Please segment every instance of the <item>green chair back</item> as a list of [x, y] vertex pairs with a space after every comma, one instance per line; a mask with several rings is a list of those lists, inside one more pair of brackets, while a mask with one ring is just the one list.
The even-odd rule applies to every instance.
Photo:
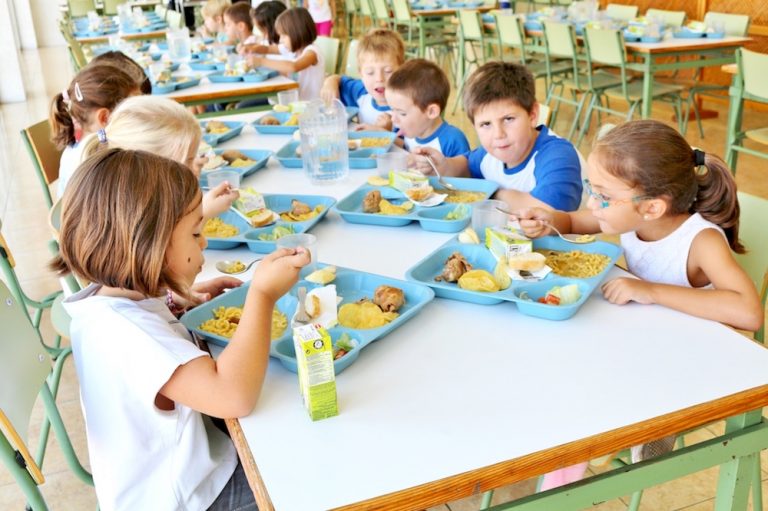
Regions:
[[765, 72], [768, 67], [768, 54], [760, 53], [742, 48], [737, 54], [738, 59], [740, 55], [740, 72], [743, 80], [744, 88], [744, 92], [748, 99], [765, 102], [768, 102], [768, 83]]
[[609, 4], [606, 7], [605, 11], [607, 16], [611, 19], [627, 21], [637, 17], [639, 8], [638, 6], [618, 4]]
[[103, 5], [103, 14], [110, 16], [114, 16], [117, 15], [117, 6], [121, 4], [126, 3], [126, 0], [104, 0]]
[[[741, 240], [747, 249], [747, 254], [735, 254], [735, 258], [752, 280], [761, 294], [762, 305], [765, 309], [767, 292], [765, 284], [765, 277], [768, 270], [768, 238], [765, 231], [765, 222], [768, 217], [768, 200], [755, 196], [739, 192], [740, 215], [739, 234]], [[764, 326], [756, 334], [755, 338], [764, 343]]]
[[394, 19], [396, 23], [409, 24], [413, 18], [411, 14], [409, 5], [408, 0], [393, 0], [392, 3]]
[[665, 26], [674, 27], [681, 27], [685, 21], [686, 17], [686, 11], [674, 11], [650, 8], [646, 12], [646, 18], [655, 18], [661, 20]]
[[544, 33], [548, 50], [548, 55], [551, 57], [572, 59], [575, 61], [577, 57], [577, 50], [575, 30], [572, 24], [550, 21], [545, 21], [543, 25]]
[[90, 11], [96, 11], [95, 0], [68, 0], [69, 10], [69, 14], [72, 18], [84, 16]]
[[49, 209], [52, 207], [53, 203], [49, 185], [58, 179], [59, 171], [59, 167], [62, 151], [55, 146], [51, 140], [51, 130], [49, 121], [46, 119], [21, 130], [21, 135], [29, 154], [38, 177], [43, 192], [44, 198]]
[[460, 33], [464, 41], [483, 41], [484, 39], [482, 24], [479, 12], [475, 10], [463, 9], [459, 9], [458, 13], [460, 28]]
[[707, 27], [713, 27], [721, 23], [727, 36], [747, 36], [750, 23], [750, 18], [748, 15], [730, 14], [715, 12], [709, 12], [705, 14], [704, 21]]
[[83, 52], [81, 43], [75, 38], [68, 23], [62, 19], [59, 23], [60, 31], [68, 46], [68, 50], [72, 61], [75, 72], [76, 72], [87, 65], [87, 60]]
[[344, 75], [356, 78], [360, 78], [360, 74], [358, 64], [357, 53], [357, 49], [360, 42], [356, 39], [350, 41], [347, 47], [345, 67]]
[[386, 0], [370, 0], [371, 4], [372, 13], [375, 21], [379, 24], [386, 24], [388, 28], [391, 25], [392, 19], [389, 12], [389, 7]]
[[339, 39], [322, 36], [318, 36], [315, 41], [315, 43], [323, 55], [326, 75], [336, 74], [338, 70], [341, 41]]
[[626, 61], [626, 54], [622, 35], [619, 30], [600, 29], [587, 27], [585, 30], [585, 37], [588, 41], [588, 53], [590, 60], [594, 63], [599, 63], [624, 68]]
[[362, 16], [370, 18], [372, 17], [373, 8], [370, 0], [360, 0], [360, 12]]

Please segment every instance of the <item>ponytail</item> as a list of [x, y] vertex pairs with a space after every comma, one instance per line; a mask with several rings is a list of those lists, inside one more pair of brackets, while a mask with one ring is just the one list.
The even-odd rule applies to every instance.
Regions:
[[69, 111], [69, 105], [70, 101], [65, 100], [63, 93], [58, 93], [54, 98], [51, 105], [50, 117], [50, 121], [52, 132], [52, 141], [60, 151], [66, 147], [75, 143], [75, 125]]
[[[695, 172], [698, 189], [695, 200], [692, 206], [692, 212], [697, 212], [705, 219], [721, 227], [725, 234], [731, 249], [738, 254], [742, 254], [746, 252], [745, 248], [738, 239], [740, 209], [738, 201], [736, 184], [732, 174], [724, 161], [715, 155], [694, 151], [694, 164], [700, 163], [703, 155], [703, 164], [697, 167]], [[700, 155], [697, 163], [696, 152]]]

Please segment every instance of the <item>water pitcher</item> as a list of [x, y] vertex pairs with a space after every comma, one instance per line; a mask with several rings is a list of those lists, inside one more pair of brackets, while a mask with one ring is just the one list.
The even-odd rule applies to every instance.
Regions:
[[301, 139], [301, 151], [304, 171], [314, 184], [329, 184], [342, 180], [347, 177], [349, 172], [348, 161], [349, 157], [347, 140], [348, 136], [346, 111], [341, 101], [335, 100], [328, 104], [320, 100], [310, 101], [299, 118], [299, 128]]

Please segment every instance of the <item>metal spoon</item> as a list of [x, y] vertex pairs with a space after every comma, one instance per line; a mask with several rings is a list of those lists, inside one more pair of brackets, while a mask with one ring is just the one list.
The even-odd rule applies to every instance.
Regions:
[[[558, 235], [564, 241], [575, 244], [587, 244], [595, 241], [595, 236], [591, 234], [563, 234], [555, 227], [550, 223], [546, 222], [544, 223]], [[512, 217], [517, 220], [519, 220], [517, 216], [503, 208], [499, 207], [496, 207], [497, 210]]]
[[223, 273], [234, 275], [240, 274], [248, 271], [255, 262], [259, 261], [263, 258], [260, 257], [253, 260], [249, 263], [241, 270], [233, 271], [235, 267], [236, 263], [240, 263], [240, 261], [234, 260], [225, 260], [214, 263], [217, 270]]
[[434, 171], [438, 179], [438, 183], [445, 188], [451, 190], [456, 190], [455, 186], [443, 180], [437, 168], [435, 163], [429, 155], [424, 155], [425, 159], [430, 165]]

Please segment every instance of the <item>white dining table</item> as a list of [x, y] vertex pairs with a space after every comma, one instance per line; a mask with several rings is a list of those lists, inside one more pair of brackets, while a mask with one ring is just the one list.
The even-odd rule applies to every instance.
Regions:
[[[340, 415], [313, 423], [303, 405], [296, 376], [272, 359], [258, 405], [248, 417], [227, 421], [261, 511], [332, 509], [421, 509], [496, 488], [635, 445], [730, 417], [725, 436], [605, 475], [586, 484], [530, 497], [513, 509], [577, 509], [715, 465], [721, 465], [716, 509], [745, 509], [754, 454], [768, 446], [768, 430], [758, 409], [768, 404], [768, 350], [723, 325], [653, 305], [612, 305], [597, 290], [572, 319], [557, 322], [522, 315], [511, 302], [488, 306], [436, 298], [407, 323], [363, 349], [359, 358], [336, 379]], [[453, 236], [423, 231], [416, 223], [401, 228], [348, 224], [333, 210], [310, 231], [317, 236], [319, 261], [403, 280], [408, 269]], [[317, 194], [342, 198], [363, 183], [375, 170], [351, 170], [348, 180], [328, 186], [313, 186], [300, 169], [285, 169], [274, 160], [244, 181], [262, 193]], [[264, 148], [276, 150], [290, 140], [289, 136], [259, 135], [247, 125], [242, 134], [220, 147], [238, 149]], [[206, 250], [202, 280], [216, 276], [214, 262], [226, 259], [248, 260], [255, 255], [243, 247], [231, 250]], [[614, 267], [607, 279], [627, 275]], [[238, 117], [251, 121], [258, 113]]]

